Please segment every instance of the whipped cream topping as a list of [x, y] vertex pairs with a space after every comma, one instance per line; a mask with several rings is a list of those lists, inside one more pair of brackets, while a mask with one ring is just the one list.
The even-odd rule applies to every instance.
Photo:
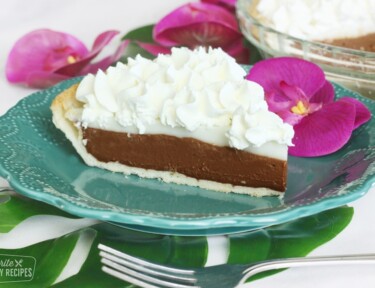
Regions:
[[260, 15], [261, 22], [279, 31], [301, 39], [310, 40], [328, 40], [344, 38], [351, 38], [364, 36], [375, 32], [375, 0], [360, 0], [356, 1], [350, 0], [259, 0], [256, 10]]
[[90, 74], [83, 78], [76, 92], [76, 99], [84, 103], [82, 111], [72, 120], [78, 122], [84, 127], [89, 127], [129, 133], [169, 134], [179, 137], [192, 137], [210, 143], [223, 146], [229, 146], [239, 149], [256, 148], [270, 142], [290, 145], [294, 134], [293, 129], [290, 125], [284, 124], [281, 118], [269, 111], [264, 96], [263, 88], [256, 83], [244, 79], [246, 72], [235, 60], [220, 49], [208, 49], [200, 48], [192, 51], [186, 48], [173, 48], [171, 55], [160, 55], [153, 61], [138, 56], [134, 59], [129, 59], [127, 65], [119, 63], [114, 67], [108, 68], [106, 72], [100, 71], [95, 76]]

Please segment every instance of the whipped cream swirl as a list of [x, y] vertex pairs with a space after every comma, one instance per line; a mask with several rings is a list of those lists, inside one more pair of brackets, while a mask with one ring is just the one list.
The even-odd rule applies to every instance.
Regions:
[[261, 22], [272, 27], [276, 30], [301, 39], [310, 40], [328, 40], [344, 38], [351, 38], [364, 36], [375, 32], [375, 0], [360, 0], [356, 1], [350, 0], [259, 0], [256, 9], [260, 16]]
[[[281, 118], [269, 111], [264, 96], [263, 88], [256, 83], [244, 79], [246, 72], [235, 60], [220, 49], [208, 49], [200, 48], [192, 51], [186, 48], [173, 48], [171, 55], [160, 55], [153, 61], [138, 56], [134, 59], [129, 59], [127, 65], [119, 63], [114, 67], [108, 68], [106, 72], [100, 71], [95, 76], [91, 74], [87, 75], [81, 82], [76, 93], [77, 100], [83, 102], [84, 106], [77, 120], [83, 126], [130, 133], [151, 133], [166, 134], [187, 137], [212, 139], [215, 144], [242, 149], [249, 147], [259, 147], [268, 142], [273, 142], [290, 145], [294, 134], [293, 129], [290, 125], [283, 123]], [[210, 137], [210, 133], [221, 134]]]

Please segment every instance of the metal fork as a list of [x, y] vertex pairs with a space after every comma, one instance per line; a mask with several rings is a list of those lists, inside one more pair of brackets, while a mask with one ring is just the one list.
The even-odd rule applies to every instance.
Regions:
[[246, 280], [252, 276], [261, 272], [278, 269], [297, 267], [327, 265], [350, 264], [375, 264], [375, 254], [344, 255], [340, 256], [310, 257], [291, 258], [268, 260], [247, 265], [232, 265], [226, 264], [208, 267], [187, 270], [183, 269], [178, 269], [149, 262], [129, 255], [99, 243], [100, 256], [103, 265], [102, 270], [106, 273], [132, 284], [145, 288], [169, 287], [174, 288], [224, 288], [237, 287], [245, 283]]

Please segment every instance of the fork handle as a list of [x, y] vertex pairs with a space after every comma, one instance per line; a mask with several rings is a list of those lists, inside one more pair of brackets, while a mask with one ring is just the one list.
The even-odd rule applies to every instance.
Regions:
[[266, 271], [278, 269], [298, 267], [307, 267], [329, 265], [357, 264], [375, 264], [375, 254], [354, 254], [352, 255], [324, 256], [312, 257], [302, 257], [292, 258], [278, 259], [267, 261], [261, 262], [246, 269], [245, 269], [243, 273], [244, 275], [238, 285], [244, 284], [247, 279], [252, 276], [259, 273]]

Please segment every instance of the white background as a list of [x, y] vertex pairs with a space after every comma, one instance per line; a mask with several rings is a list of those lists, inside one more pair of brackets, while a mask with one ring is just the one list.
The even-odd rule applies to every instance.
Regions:
[[[122, 35], [131, 29], [148, 24], [154, 23], [174, 8], [188, 1], [184, 0], [138, 0], [134, 1], [124, 0], [43, 0], [0, 0], [1, 7], [0, 12], [0, 115], [4, 114], [7, 110], [21, 99], [36, 90], [16, 85], [12, 85], [7, 82], [4, 75], [5, 63], [8, 54], [15, 41], [28, 32], [40, 28], [48, 28], [72, 34], [81, 39], [89, 48], [97, 35], [105, 30], [114, 29], [121, 31]], [[375, 264], [355, 267], [351, 265], [343, 268], [312, 268], [292, 269], [253, 283], [247, 287], [300, 287], [331, 287], [352, 288], [355, 284], [359, 287], [375, 287]], [[323, 255], [365, 253], [375, 253], [375, 189], [371, 190], [367, 195], [351, 204], [354, 208], [354, 217], [349, 226], [338, 236], [330, 242], [315, 250], [311, 255]], [[210, 253], [220, 255], [219, 244], [217, 247], [210, 250]], [[1, 179], [0, 184], [5, 183]], [[212, 247], [216, 246], [214, 241]]]

